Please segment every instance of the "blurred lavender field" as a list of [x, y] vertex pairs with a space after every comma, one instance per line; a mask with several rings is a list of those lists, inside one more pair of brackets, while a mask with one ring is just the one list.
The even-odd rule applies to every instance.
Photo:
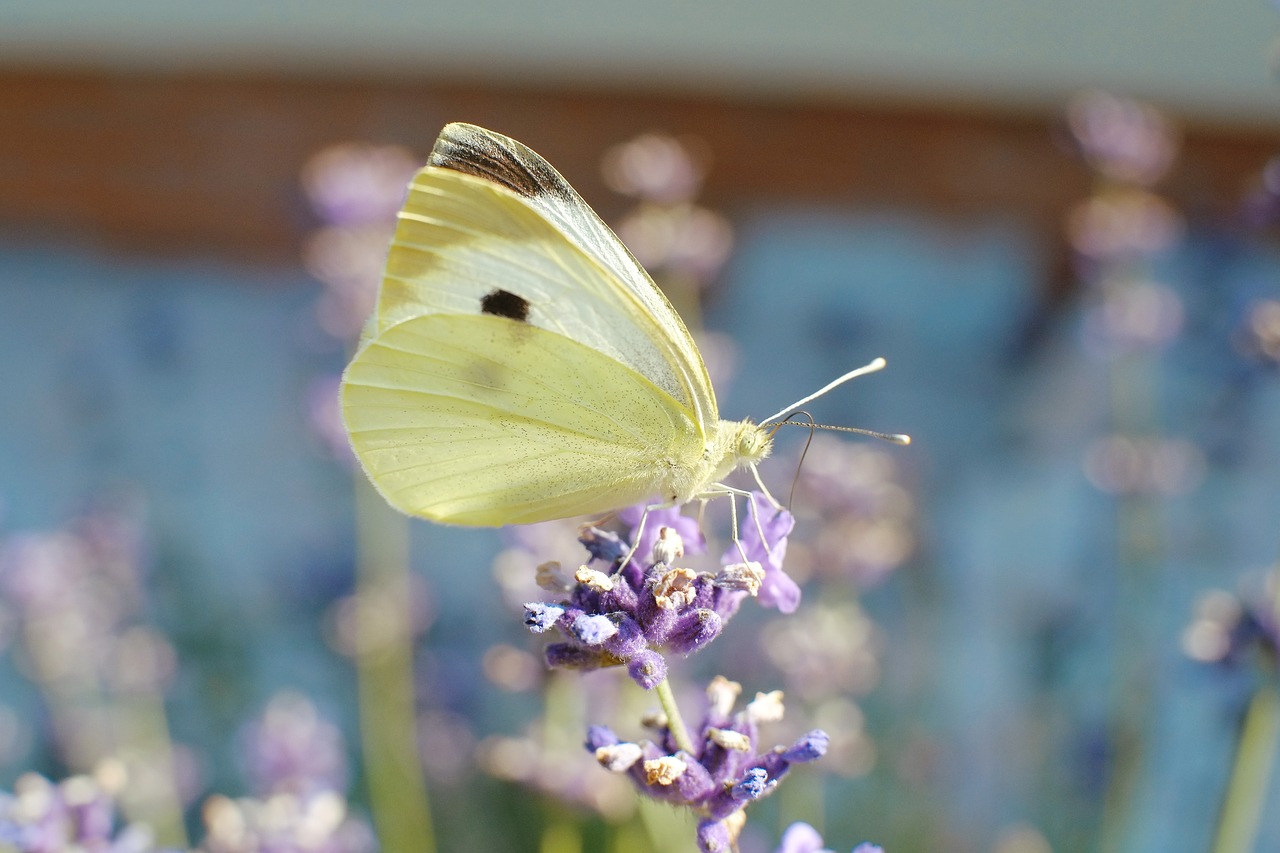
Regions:
[[[748, 606], [715, 653], [686, 662], [694, 682], [720, 672], [754, 690], [785, 688], [796, 728], [820, 724], [834, 737], [831, 753], [754, 814], [742, 850], [770, 851], [792, 819], [818, 824], [834, 850], [870, 837], [890, 851], [1280, 850], [1280, 790], [1264, 766], [1232, 798], [1261, 816], [1250, 848], [1222, 841], [1240, 736], [1261, 760], [1277, 751], [1256, 697], [1274, 689], [1280, 412], [1280, 255], [1265, 237], [1273, 197], [1242, 195], [1239, 219], [1203, 222], [1160, 201], [1163, 128], [1143, 138], [1142, 114], [1122, 116], [1152, 148], [1115, 148], [1075, 127], [1098, 188], [1070, 220], [1076, 294], [1066, 303], [1038, 304], [1050, 249], [1024, 223], [994, 216], [960, 225], [905, 211], [763, 206], [724, 217], [692, 206], [697, 187], [651, 139], [629, 152], [667, 179], [627, 183], [626, 163], [610, 159], [613, 186], [640, 200], [619, 231], [697, 326], [727, 417], [758, 416], [879, 355], [890, 367], [811, 405], [816, 421], [911, 433], [911, 448], [817, 437], [798, 483], [788, 570], [806, 589], [799, 614], [789, 619]], [[52, 779], [93, 772], [97, 789], [61, 792], [72, 805], [111, 793], [129, 820], [153, 825], [163, 846], [201, 845], [207, 850], [375, 850], [376, 764], [361, 733], [356, 665], [383, 650], [357, 630], [358, 498], [332, 407], [333, 383], [366, 310], [359, 291], [377, 265], [406, 164], [397, 153], [344, 152], [367, 164], [311, 191], [319, 222], [303, 269], [168, 263], [96, 252], [83, 246], [0, 244], [0, 382], [8, 401], [0, 430], [0, 785], [33, 809]], [[580, 745], [593, 715], [647, 704], [609, 671], [577, 678], [547, 673], [520, 619], [537, 564], [573, 544], [573, 526], [542, 526], [510, 535], [382, 521], [380, 542], [408, 536], [410, 574], [388, 580], [411, 657], [412, 771], [424, 773], [435, 825], [440, 850], [677, 849]], [[785, 434], [764, 475], [780, 498], [788, 493], [805, 433]], [[693, 248], [651, 242], [664, 231], [703, 236]], [[116, 850], [153, 850], [147, 838], [120, 838]]]

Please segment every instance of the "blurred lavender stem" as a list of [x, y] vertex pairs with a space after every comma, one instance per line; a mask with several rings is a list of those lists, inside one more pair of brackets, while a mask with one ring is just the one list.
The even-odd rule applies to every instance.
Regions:
[[[29, 549], [36, 568], [26, 568], [47, 585], [41, 591], [18, 580], [27, 609], [22, 634], [34, 677], [46, 699], [60, 751], [68, 768], [75, 774], [111, 776], [123, 812], [129, 821], [149, 825], [161, 845], [186, 848], [187, 841], [175, 776], [162, 687], [147, 664], [128, 654], [147, 645], [127, 641], [144, 635], [123, 628], [135, 616], [129, 608], [142, 598], [137, 553], [127, 546], [116, 552], [111, 548], [132, 540], [133, 526], [107, 514], [82, 520], [78, 526], [56, 534], [32, 537]], [[95, 599], [110, 599], [105, 624], [101, 611], [96, 622], [84, 610]], [[107, 671], [101, 664], [103, 659], [113, 659], [116, 671]]]
[[116, 710], [116, 726], [122, 752], [135, 750], [139, 758], [138, 763], [154, 769], [157, 774], [143, 780], [141, 785], [127, 787], [122, 795], [121, 809], [128, 819], [151, 826], [158, 845], [186, 850], [189, 846], [183, 816], [183, 808], [175, 778], [172, 743], [162, 696], [158, 690], [148, 690], [121, 699]]
[[357, 675], [358, 679], [361, 738], [372, 813], [382, 853], [434, 853], [436, 846], [417, 740], [408, 595], [393, 593], [408, 587], [408, 519], [392, 511], [359, 470], [355, 475], [358, 607]]
[[1268, 681], [1255, 692], [1247, 709], [1213, 847], [1214, 853], [1253, 853], [1277, 744], [1280, 739], [1280, 700], [1275, 683]]
[[[1128, 848], [1132, 805], [1146, 747], [1146, 734], [1151, 719], [1152, 647], [1149, 631], [1135, 617], [1147, 595], [1158, 561], [1163, 532], [1157, 499], [1142, 491], [1118, 495], [1116, 507], [1117, 586], [1113, 628], [1117, 650], [1115, 666], [1111, 676], [1111, 719], [1108, 725], [1110, 764], [1103, 806], [1100, 849], [1105, 853], [1121, 853]], [[1110, 369], [1113, 431], [1118, 435], [1139, 437], [1157, 432], [1154, 395], [1158, 384], [1158, 363], [1150, 353], [1121, 354], [1113, 359]], [[1110, 274], [1124, 274], [1113, 269]]]
[[[1127, 443], [1149, 441], [1160, 435], [1160, 353], [1178, 331], [1180, 312], [1174, 297], [1164, 297], [1166, 316], [1132, 309], [1151, 294], [1166, 292], [1154, 274], [1154, 261], [1175, 243], [1182, 223], [1170, 205], [1151, 189], [1168, 173], [1178, 151], [1177, 131], [1157, 110], [1142, 103], [1101, 92], [1086, 92], [1073, 99], [1067, 111], [1068, 125], [1084, 161], [1094, 173], [1092, 196], [1073, 212], [1069, 229], [1073, 246], [1083, 264], [1082, 277], [1095, 298], [1094, 342], [1108, 359], [1112, 434]], [[1109, 762], [1098, 847], [1104, 853], [1121, 853], [1131, 847], [1132, 808], [1152, 715], [1151, 695], [1154, 675], [1152, 629], [1140, 619], [1153, 575], [1159, 566], [1164, 537], [1159, 490], [1154, 483], [1112, 482], [1102, 478], [1102, 490], [1116, 495], [1116, 590], [1111, 629], [1117, 651], [1110, 677], [1108, 735]]]
[[[580, 740], [579, 733], [586, 727], [581, 711], [585, 705], [580, 680], [564, 678], [562, 673], [551, 672], [548, 677], [543, 695], [544, 711], [541, 739], [544, 750], [549, 752], [568, 753]], [[545, 853], [578, 853], [583, 845], [581, 828], [578, 822], [568, 815], [558, 803], [552, 803], [543, 809], [547, 817], [541, 836], [539, 849]]]
[[[1280, 691], [1274, 657], [1271, 670], [1252, 696], [1243, 722], [1231, 776], [1228, 783], [1213, 847], [1213, 853], [1251, 853], [1255, 848], [1257, 833], [1273, 768], [1275, 754], [1280, 741]], [[1280, 625], [1280, 580], [1276, 580], [1271, 604], [1273, 624]]]

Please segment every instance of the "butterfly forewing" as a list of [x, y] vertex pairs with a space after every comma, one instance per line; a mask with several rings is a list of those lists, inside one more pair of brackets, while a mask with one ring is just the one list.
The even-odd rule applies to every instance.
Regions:
[[[430, 166], [474, 176], [507, 190], [554, 226], [560, 240], [569, 242], [607, 273], [609, 281], [600, 282], [596, 292], [618, 290], [628, 298], [618, 319], [621, 325], [635, 324], [641, 314], [652, 328], [646, 332], [663, 352], [670, 367], [684, 374], [683, 381], [692, 391], [695, 409], [704, 424], [713, 424], [719, 418], [714, 393], [697, 347], [678, 314], [629, 250], [547, 160], [517, 140], [464, 122], [446, 126], [438, 137], [429, 161]], [[631, 365], [649, 375], [643, 367]]]
[[431, 313], [484, 314], [503, 316], [574, 338], [646, 376], [673, 399], [697, 413], [697, 422], [706, 425], [704, 392], [657, 320], [641, 310], [613, 275], [567, 240], [540, 214], [498, 186], [460, 173], [428, 168], [415, 178], [390, 250], [378, 304], [376, 326], [379, 332], [414, 316]]

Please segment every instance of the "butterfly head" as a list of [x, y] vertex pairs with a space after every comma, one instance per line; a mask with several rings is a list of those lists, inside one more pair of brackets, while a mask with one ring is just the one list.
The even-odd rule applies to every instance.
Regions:
[[754, 465], [761, 461], [768, 456], [772, 448], [772, 430], [757, 425], [749, 421], [743, 421], [733, 425], [735, 429], [733, 446], [738, 466]]
[[748, 420], [740, 421], [721, 421], [715, 437], [707, 452], [716, 464], [709, 482], [718, 482], [731, 472], [741, 467], [753, 467], [768, 456], [772, 448], [772, 430], [764, 428]]

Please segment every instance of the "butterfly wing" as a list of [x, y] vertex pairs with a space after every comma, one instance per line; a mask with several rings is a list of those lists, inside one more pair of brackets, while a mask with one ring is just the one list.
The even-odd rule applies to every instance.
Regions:
[[708, 431], [718, 423], [714, 396], [695, 344], [669, 303], [609, 229], [545, 161], [515, 141], [467, 125], [450, 125], [441, 136], [430, 164], [415, 177], [400, 215], [374, 317], [343, 381], [343, 410], [353, 447], [371, 479], [390, 503], [407, 512], [450, 523], [485, 525], [522, 523], [603, 511], [661, 495], [690, 494], [705, 454]]
[[522, 143], [475, 126], [455, 123], [442, 130], [427, 167], [414, 178], [399, 220], [379, 298], [375, 331], [420, 313], [509, 313], [527, 306], [525, 322], [572, 337], [636, 370], [693, 412], [703, 427], [718, 421], [718, 409], [706, 370], [693, 339], [671, 305], [629, 251], [553, 167]]
[[376, 487], [391, 504], [405, 512], [448, 523], [491, 526], [533, 522], [598, 512], [649, 499], [666, 488], [673, 469], [693, 469], [703, 452], [703, 441], [690, 413], [641, 375], [604, 354], [567, 337], [503, 316], [436, 314], [417, 315], [383, 331], [360, 350], [343, 379], [343, 409], [353, 446]]

